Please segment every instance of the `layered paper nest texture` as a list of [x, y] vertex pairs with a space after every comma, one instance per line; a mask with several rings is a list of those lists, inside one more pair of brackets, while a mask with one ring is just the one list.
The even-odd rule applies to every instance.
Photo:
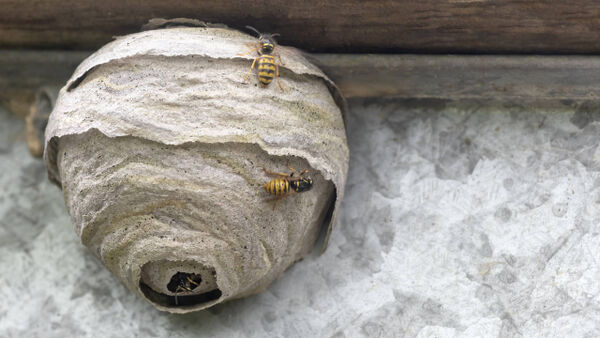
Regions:
[[[335, 85], [294, 48], [277, 47], [285, 66], [280, 66], [282, 92], [275, 79], [267, 88], [261, 88], [254, 73], [245, 86], [241, 82], [256, 55], [236, 56], [249, 50], [248, 44], [256, 44], [257, 39], [233, 30], [219, 28], [174, 28], [144, 32], [122, 37], [104, 47], [84, 61], [61, 91], [46, 131], [46, 160], [50, 179], [62, 187], [67, 207], [81, 241], [131, 290], [160, 309], [180, 313], [202, 309], [223, 301], [261, 292], [289, 266], [311, 250], [322, 227], [332, 230], [344, 191], [348, 154], [343, 117]], [[262, 186], [272, 178], [265, 175], [263, 168], [288, 173], [287, 163], [299, 171], [307, 169], [314, 182], [313, 190], [283, 198], [275, 210]], [[177, 282], [178, 273], [199, 277], [192, 291], [172, 292], [168, 284]]]

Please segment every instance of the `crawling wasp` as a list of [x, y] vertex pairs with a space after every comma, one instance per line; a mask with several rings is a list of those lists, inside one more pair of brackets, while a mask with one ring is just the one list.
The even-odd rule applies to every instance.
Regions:
[[171, 279], [167, 286], [167, 289], [175, 294], [175, 304], [178, 305], [178, 294], [185, 291], [191, 292], [201, 284], [202, 280], [201, 276], [197, 274], [189, 273], [177, 272]]
[[313, 182], [310, 176], [303, 176], [308, 172], [308, 168], [295, 177], [293, 175], [298, 173], [293, 168], [288, 165], [288, 169], [292, 170], [290, 174], [275, 172], [262, 168], [267, 175], [278, 177], [266, 183], [263, 187], [268, 193], [275, 196], [274, 200], [273, 211], [280, 199], [294, 193], [299, 193], [311, 190]]
[[280, 35], [277, 33], [273, 34], [267, 33], [261, 33], [250, 25], [245, 27], [259, 34], [258, 35], [258, 42], [255, 47], [246, 53], [238, 54], [238, 56], [247, 55], [256, 51], [259, 56], [255, 58], [251, 66], [242, 83], [246, 83], [257, 62], [258, 62], [258, 75], [259, 81], [262, 87], [268, 86], [272, 81], [274, 76], [276, 76], [278, 84], [281, 90], [284, 90], [279, 77], [279, 67], [275, 62], [275, 56], [277, 56], [281, 65], [284, 65], [279, 54], [273, 52], [277, 44], [274, 37]]

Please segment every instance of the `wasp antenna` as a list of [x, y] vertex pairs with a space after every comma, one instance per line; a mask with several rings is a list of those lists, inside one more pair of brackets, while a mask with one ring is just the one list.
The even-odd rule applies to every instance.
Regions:
[[261, 34], [258, 30], [251, 26], [248, 26], [247, 24], [246, 28], [251, 30], [257, 33], [260, 38]]
[[275, 34], [271, 34], [271, 37], [280, 36], [280, 34], [278, 33], [273, 33]]

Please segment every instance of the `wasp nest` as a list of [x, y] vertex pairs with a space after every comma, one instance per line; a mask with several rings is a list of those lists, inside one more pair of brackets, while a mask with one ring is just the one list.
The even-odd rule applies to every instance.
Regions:
[[[328, 78], [293, 48], [277, 47], [285, 66], [280, 67], [282, 91], [274, 80], [267, 88], [260, 87], [255, 73], [245, 86], [241, 81], [256, 55], [236, 56], [249, 50], [248, 44], [256, 44], [257, 39], [233, 30], [219, 28], [175, 28], [143, 32], [123, 37], [105, 46], [82, 63], [60, 93], [47, 128], [45, 157], [50, 179], [62, 188], [66, 204], [81, 240], [123, 284], [161, 310], [180, 313], [204, 309], [217, 303], [261, 292], [288, 267], [311, 250], [322, 227], [330, 231], [342, 198], [347, 171], [348, 153], [343, 120], [337, 90]], [[291, 195], [281, 200], [275, 209], [262, 185], [271, 179], [262, 169], [289, 172], [288, 165], [299, 170], [308, 169], [314, 183], [311, 191]]]

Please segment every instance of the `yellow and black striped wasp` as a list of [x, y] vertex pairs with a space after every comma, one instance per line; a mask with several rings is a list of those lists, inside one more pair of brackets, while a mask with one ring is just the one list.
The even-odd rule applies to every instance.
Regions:
[[288, 169], [292, 170], [290, 174], [275, 172], [263, 168], [265, 174], [277, 177], [266, 183], [263, 187], [268, 193], [275, 196], [274, 200], [273, 211], [280, 199], [294, 193], [299, 193], [311, 190], [313, 185], [313, 181], [310, 176], [303, 176], [308, 172], [308, 168], [295, 177], [293, 175], [298, 173], [293, 168], [288, 165]]
[[167, 286], [167, 289], [175, 294], [175, 305], [178, 305], [178, 294], [185, 291], [191, 292], [201, 284], [202, 280], [201, 276], [197, 274], [189, 273], [177, 272], [171, 279]]
[[246, 53], [238, 54], [238, 56], [248, 55], [249, 54], [256, 51], [259, 56], [255, 58], [250, 69], [244, 78], [242, 83], [246, 83], [257, 62], [258, 62], [258, 78], [262, 87], [267, 87], [272, 81], [274, 76], [276, 76], [278, 84], [281, 90], [284, 90], [279, 77], [279, 67], [275, 62], [275, 56], [277, 56], [281, 65], [284, 65], [279, 54], [274, 52], [276, 45], [277, 45], [274, 37], [280, 35], [277, 33], [273, 34], [267, 33], [261, 33], [250, 25], [245, 27], [257, 33], [259, 38], [257, 45], [252, 49]]

